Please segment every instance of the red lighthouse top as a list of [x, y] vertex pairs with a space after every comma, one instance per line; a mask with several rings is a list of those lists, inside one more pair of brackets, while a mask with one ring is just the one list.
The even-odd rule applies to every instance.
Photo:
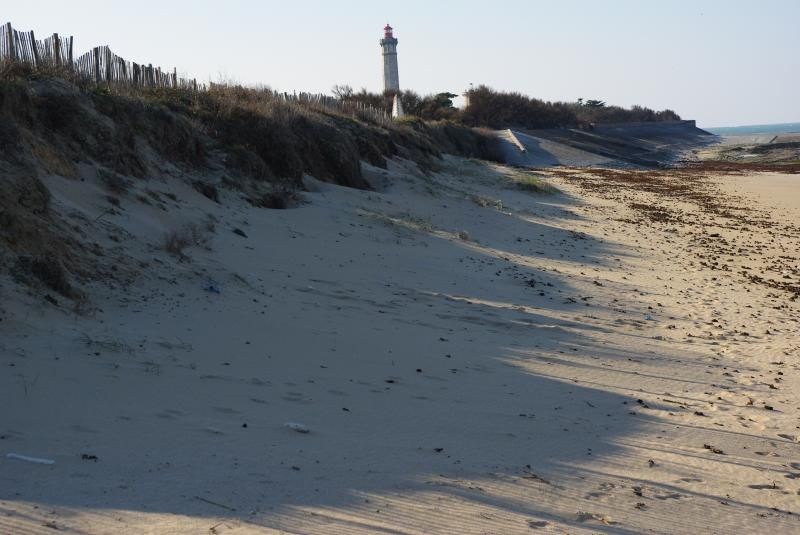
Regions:
[[385, 33], [385, 38], [393, 38], [393, 29], [387, 22], [387, 24], [384, 29]]

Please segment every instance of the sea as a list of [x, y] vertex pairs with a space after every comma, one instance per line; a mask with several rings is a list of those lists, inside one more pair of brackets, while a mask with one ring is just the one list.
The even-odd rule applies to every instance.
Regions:
[[764, 134], [800, 133], [800, 123], [783, 123], [779, 124], [757, 125], [734, 126], [726, 127], [703, 128], [703, 129], [716, 135], [733, 136], [742, 136]]

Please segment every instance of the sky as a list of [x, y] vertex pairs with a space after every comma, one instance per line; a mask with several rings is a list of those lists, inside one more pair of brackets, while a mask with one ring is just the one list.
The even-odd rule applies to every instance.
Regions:
[[202, 81], [231, 81], [251, 85], [266, 85], [282, 91], [329, 92], [335, 83], [382, 91], [382, 61], [379, 40], [388, 21], [396, 30], [401, 87], [425, 94], [447, 91], [460, 94], [472, 84], [485, 84], [498, 90], [516, 91], [545, 100], [599, 99], [626, 107], [637, 104], [657, 109], [669, 108], [705, 127], [800, 122], [800, 0], [502, 0], [346, 1], [155, 0], [119, 1], [109, 0], [3, 2], [0, 17], [19, 30], [35, 30], [38, 39], [55, 32], [75, 36], [75, 51], [80, 54], [96, 45], [108, 45], [120, 56], [139, 63], [152, 63]]

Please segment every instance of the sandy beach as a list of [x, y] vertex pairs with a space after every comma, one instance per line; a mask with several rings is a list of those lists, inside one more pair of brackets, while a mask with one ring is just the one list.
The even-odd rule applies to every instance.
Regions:
[[[1, 279], [0, 328], [0, 533], [308, 533], [496, 533], [800, 533], [800, 400], [798, 298], [800, 286], [800, 175], [738, 174], [699, 169], [650, 171], [555, 168], [532, 173], [448, 156], [435, 174], [396, 158], [387, 171], [366, 167], [374, 191], [355, 190], [307, 179], [306, 204], [292, 210], [255, 209], [230, 191], [216, 204], [176, 177], [133, 186], [157, 191], [165, 209], [129, 200], [117, 212], [95, 219], [106, 201], [95, 178], [81, 182], [52, 175], [45, 180], [56, 208], [110, 250], [109, 269], [131, 284], [94, 283], [86, 311], [57, 307], [8, 278]], [[161, 238], [190, 224], [206, 233], [178, 257], [162, 251]]]

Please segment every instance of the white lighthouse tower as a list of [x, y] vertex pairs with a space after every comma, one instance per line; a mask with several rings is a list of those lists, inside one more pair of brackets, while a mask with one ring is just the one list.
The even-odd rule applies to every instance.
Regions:
[[379, 41], [382, 49], [384, 64], [384, 91], [398, 92], [400, 90], [397, 54], [397, 47], [398, 41], [393, 35], [393, 29], [388, 23], [384, 29], [384, 38]]

